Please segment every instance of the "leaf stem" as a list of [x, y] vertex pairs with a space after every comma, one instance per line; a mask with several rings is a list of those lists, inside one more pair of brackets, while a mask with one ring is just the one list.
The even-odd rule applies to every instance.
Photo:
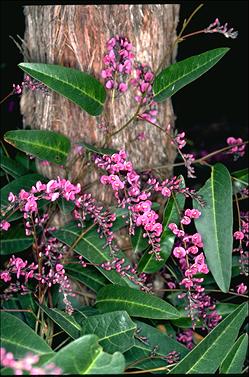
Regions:
[[11, 92], [0, 101], [0, 105], [12, 95], [14, 94], [14, 93], [13, 89]]

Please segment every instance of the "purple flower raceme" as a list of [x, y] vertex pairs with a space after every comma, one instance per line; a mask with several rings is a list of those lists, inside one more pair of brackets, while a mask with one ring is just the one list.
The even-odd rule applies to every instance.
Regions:
[[109, 39], [107, 43], [107, 47], [108, 53], [103, 57], [103, 62], [106, 68], [101, 71], [101, 77], [105, 79], [105, 87], [110, 90], [114, 89], [121, 93], [126, 92], [128, 88], [127, 79], [132, 71], [132, 63], [134, 56], [132, 52], [133, 47], [131, 43], [128, 38], [117, 35]]
[[19, 85], [13, 84], [13, 94], [20, 94], [22, 93], [24, 88], [26, 88], [32, 91], [38, 90], [48, 95], [50, 94], [50, 92], [47, 86], [44, 84], [36, 80], [25, 74], [24, 77], [24, 81]]
[[[26, 236], [35, 235], [36, 240], [36, 244], [35, 248], [37, 261], [30, 264], [28, 261], [17, 258], [13, 255], [8, 262], [4, 271], [1, 270], [0, 279], [9, 285], [5, 290], [2, 297], [5, 299], [9, 298], [14, 293], [20, 292], [22, 294], [29, 292], [30, 290], [27, 286], [30, 279], [34, 279], [45, 287], [50, 287], [55, 284], [59, 284], [60, 290], [63, 294], [67, 312], [72, 315], [73, 309], [71, 304], [68, 299], [68, 295], [73, 296], [72, 289], [65, 271], [63, 263], [63, 258], [68, 249], [68, 247], [59, 242], [55, 237], [51, 236], [51, 231], [56, 229], [48, 226], [49, 217], [48, 213], [40, 214], [37, 203], [41, 200], [46, 200], [52, 203], [61, 198], [74, 203], [73, 215], [79, 227], [83, 227], [87, 216], [89, 216], [97, 227], [100, 238], [104, 237], [107, 245], [111, 247], [113, 240], [113, 233], [111, 229], [116, 217], [116, 215], [96, 205], [95, 200], [90, 194], [81, 194], [81, 188], [80, 184], [73, 185], [70, 181], [58, 177], [57, 180], [50, 180], [46, 185], [39, 180], [29, 191], [21, 190], [17, 196], [10, 192], [8, 196], [8, 205], [2, 205], [1, 212], [3, 216], [18, 210], [22, 212], [24, 221]], [[11, 225], [5, 220], [1, 220], [1, 229], [7, 231]]]
[[151, 121], [152, 122], [156, 122], [156, 117], [158, 113], [158, 109], [157, 104], [153, 99], [154, 93], [153, 95], [152, 86], [154, 78], [154, 74], [151, 69], [149, 65], [144, 63], [136, 62], [135, 67], [136, 77], [130, 80], [130, 81], [136, 92], [135, 95], [135, 101], [146, 107], [146, 110], [140, 114], [140, 118]]
[[179, 264], [184, 276], [182, 280], [179, 284], [184, 287], [188, 291], [178, 295], [180, 299], [186, 297], [188, 301], [186, 308], [192, 321], [192, 327], [194, 329], [198, 320], [203, 320], [203, 328], [210, 329], [214, 328], [222, 318], [215, 309], [215, 305], [210, 296], [205, 293], [205, 288], [200, 284], [204, 281], [203, 277], [194, 276], [201, 273], [206, 275], [209, 271], [205, 261], [204, 253], [199, 250], [203, 247], [202, 236], [198, 233], [190, 235], [185, 232], [183, 226], [190, 224], [192, 219], [197, 219], [201, 216], [201, 212], [196, 209], [186, 209], [180, 221], [181, 225], [181, 229], [174, 223], [170, 223], [168, 227], [178, 238], [176, 245], [173, 250], [173, 255], [179, 262]]
[[134, 170], [132, 162], [127, 160], [127, 154], [123, 149], [121, 151], [110, 156], [106, 155], [101, 156], [97, 155], [95, 158], [95, 164], [101, 169], [106, 171], [109, 175], [101, 175], [100, 182], [104, 185], [110, 185], [118, 202], [119, 207], [128, 208], [128, 215], [129, 233], [133, 235], [136, 227], [142, 227], [144, 231], [143, 237], [147, 237], [152, 249], [149, 253], [154, 254], [157, 260], [161, 260], [160, 253], [160, 238], [162, 231], [162, 225], [158, 220], [159, 216], [152, 208], [152, 204], [150, 197], [152, 192], [160, 192], [162, 196], [169, 198], [173, 192], [181, 192], [186, 196], [197, 197], [194, 191], [187, 188], [180, 188], [181, 179], [174, 178], [161, 181], [147, 173], [146, 187], [143, 187], [142, 177]]
[[235, 231], [233, 235], [235, 240], [238, 241], [239, 245], [235, 248], [234, 247], [233, 252], [239, 252], [240, 256], [239, 263], [240, 261], [240, 270], [242, 275], [248, 276], [249, 272], [248, 265], [249, 254], [248, 250], [249, 242], [249, 221], [248, 223], [249, 216], [249, 212], [248, 211], [244, 212], [240, 212], [241, 227], [239, 231]]
[[234, 39], [237, 38], [238, 34], [238, 31], [234, 31], [234, 29], [232, 28], [228, 29], [228, 24], [226, 23], [223, 25], [221, 25], [219, 20], [217, 17], [214, 22], [210, 24], [207, 28], [204, 29], [204, 33], [218, 33], [223, 34], [226, 38], [230, 38]]

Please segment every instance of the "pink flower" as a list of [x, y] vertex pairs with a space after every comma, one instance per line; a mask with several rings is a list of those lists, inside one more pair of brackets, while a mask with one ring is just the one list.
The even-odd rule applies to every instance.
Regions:
[[16, 198], [16, 197], [11, 191], [8, 196], [8, 201], [13, 202], [11, 203], [15, 202]]
[[187, 216], [185, 216], [181, 219], [181, 223], [184, 225], [187, 225], [191, 223], [191, 219]]
[[7, 231], [8, 231], [9, 227], [10, 227], [10, 223], [5, 220], [1, 221], [0, 225], [0, 229]]
[[171, 192], [169, 188], [165, 187], [163, 187], [161, 193], [162, 195], [166, 197], [170, 197], [171, 196]]
[[186, 250], [182, 247], [175, 247], [173, 251], [173, 255], [177, 258], [181, 258], [185, 257], [186, 253]]
[[36, 201], [34, 197], [32, 195], [27, 201], [25, 205], [24, 210], [26, 212], [37, 212], [38, 209]]
[[187, 253], [193, 254], [197, 254], [199, 250], [197, 246], [192, 246], [187, 249]]
[[153, 225], [152, 231], [154, 231], [156, 236], [159, 237], [161, 235], [162, 231], [162, 225], [161, 223], [157, 223]]
[[191, 218], [195, 218], [196, 219], [200, 217], [201, 216], [201, 212], [196, 209], [186, 209], [185, 211], [185, 215]]
[[187, 288], [191, 288], [193, 285], [193, 281], [189, 278], [184, 278], [180, 283], [180, 285], [183, 285]]
[[199, 247], [203, 247], [203, 244], [201, 235], [198, 233], [194, 233], [196, 234], [193, 234], [191, 238], [193, 243], [197, 246]]
[[2, 273], [1, 271], [0, 278], [1, 279], [5, 282], [11, 281], [11, 277], [8, 271], [3, 271]]
[[128, 85], [127, 84], [122, 82], [123, 83], [120, 83], [118, 88], [120, 92], [124, 92], [127, 91], [128, 87]]
[[238, 285], [236, 290], [238, 294], [242, 294], [246, 293], [247, 289], [247, 286], [242, 283], [239, 285]]
[[244, 239], [244, 233], [240, 231], [237, 231], [233, 234], [235, 235], [233, 235], [236, 240], [240, 240]]

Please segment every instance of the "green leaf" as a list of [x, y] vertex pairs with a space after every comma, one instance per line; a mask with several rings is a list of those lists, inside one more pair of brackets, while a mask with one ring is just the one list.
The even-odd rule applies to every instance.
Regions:
[[96, 304], [98, 309], [102, 312], [106, 312], [118, 310], [125, 310], [131, 316], [135, 316], [147, 318], [162, 319], [174, 319], [179, 317], [178, 311], [172, 306], [168, 303], [156, 296], [151, 294], [147, 293], [128, 287], [119, 286], [115, 285], [110, 285], [100, 289], [97, 294]]
[[247, 304], [242, 304], [210, 332], [192, 351], [171, 370], [170, 374], [186, 374], [207, 373], [214, 374], [235, 340], [244, 321], [247, 315]]
[[163, 101], [174, 94], [179, 90], [191, 82], [197, 79], [215, 65], [229, 50], [229, 48], [218, 48], [203, 53], [198, 55], [193, 56], [171, 65], [159, 73], [159, 75], [155, 78], [153, 86], [154, 97], [153, 99], [157, 102]]
[[5, 255], [12, 254], [25, 250], [33, 244], [33, 237], [28, 237], [25, 233], [23, 224], [16, 224], [18, 225], [11, 226], [8, 231], [4, 232], [3, 231], [1, 235], [0, 248], [0, 255]]
[[110, 283], [109, 282], [103, 275], [99, 273], [97, 269], [92, 266], [88, 266], [83, 268], [81, 265], [71, 264], [66, 264], [65, 268], [67, 275], [82, 283], [91, 289], [96, 292], [101, 288], [106, 285]]
[[[145, 369], [151, 369], [166, 366], [165, 357], [169, 352], [175, 351], [179, 353], [181, 359], [189, 352], [187, 348], [180, 343], [153, 327], [145, 323], [136, 320], [137, 328], [139, 332], [138, 336], [142, 336], [147, 338], [147, 342], [143, 342], [138, 339], [135, 339], [135, 345], [128, 351], [124, 354], [126, 361], [126, 367], [131, 364], [136, 362], [132, 368]], [[138, 360], [150, 357], [151, 354], [154, 349], [156, 358], [151, 358], [137, 363]], [[158, 358], [158, 356], [162, 356], [162, 359]]]
[[14, 131], [8, 131], [4, 136], [4, 140], [12, 145], [16, 148], [41, 159], [50, 161], [60, 165], [65, 164], [71, 145], [70, 140], [65, 136], [61, 134], [51, 131], [39, 130], [18, 130]]
[[240, 374], [242, 370], [246, 355], [247, 351], [248, 343], [248, 335], [246, 334], [242, 334], [230, 350], [223, 361], [219, 369], [220, 374]]
[[165, 264], [167, 260], [171, 254], [173, 245], [174, 244], [175, 236], [172, 232], [167, 226], [171, 223], [176, 223], [178, 226], [180, 219], [180, 215], [185, 203], [185, 196], [179, 193], [171, 197], [168, 201], [165, 207], [164, 214], [163, 227], [163, 231], [160, 244], [161, 246], [161, 250], [160, 255], [163, 261], [156, 261], [154, 254], [145, 253], [140, 260], [138, 267], [138, 272], [153, 273], [159, 271]]
[[131, 348], [134, 344], [134, 333], [136, 329], [136, 325], [130, 318], [128, 314], [124, 311], [117, 311], [108, 313], [92, 316], [85, 320], [82, 324], [82, 335], [90, 334], [94, 334], [98, 336], [100, 345], [102, 346], [105, 351], [112, 353], [118, 351], [122, 353], [126, 351]]
[[25, 153], [21, 151], [17, 151], [15, 158], [16, 161], [20, 164], [27, 170], [30, 172], [37, 172], [35, 161], [35, 159], [30, 159], [30, 157]]
[[199, 203], [195, 201], [194, 202], [195, 207], [199, 209], [202, 214], [200, 218], [195, 220], [195, 225], [198, 231], [202, 236], [204, 245], [203, 249], [207, 260], [208, 266], [218, 286], [223, 292], [227, 292], [229, 289], [231, 277], [233, 241], [233, 219], [232, 196], [232, 187], [230, 174], [226, 167], [223, 164], [219, 163], [212, 167], [211, 177], [197, 193], [202, 196], [206, 203], [205, 207], [200, 207]]
[[9, 158], [3, 155], [2, 157], [1, 155], [0, 166], [6, 173], [10, 175], [14, 178], [24, 175], [28, 173], [28, 171], [24, 166]]
[[110, 148], [103, 148], [97, 147], [94, 145], [89, 144], [81, 141], [79, 141], [78, 144], [84, 147], [87, 151], [98, 154], [103, 155], [111, 155], [115, 153], [118, 153], [118, 151], [114, 149]]
[[[33, 329], [35, 329], [36, 319], [37, 306], [31, 294], [27, 293], [29, 294], [21, 295], [20, 295], [16, 298], [11, 298], [7, 300], [3, 301], [2, 305], [3, 309], [15, 309], [16, 311], [10, 313], [24, 322], [28, 325]], [[33, 311], [31, 312], [24, 312], [19, 310], [26, 309]]]
[[231, 173], [232, 179], [233, 177], [236, 179], [233, 179], [233, 190], [234, 194], [238, 193], [240, 191], [244, 188], [248, 186], [249, 182], [249, 178], [248, 169], [249, 168], [244, 169]]
[[[28, 192], [31, 188], [33, 184], [34, 186], [36, 182], [40, 180], [45, 183], [48, 180], [41, 175], [37, 174], [29, 174], [12, 181], [2, 188], [1, 188], [0, 192], [1, 200], [1, 205], [3, 206], [7, 206], [9, 205], [8, 198], [9, 193], [11, 192], [16, 195], [19, 194], [20, 190], [23, 189]], [[8, 219], [9, 222], [17, 219], [23, 217], [23, 212], [17, 211], [10, 217]]]
[[88, 306], [84, 306], [77, 309], [74, 309], [73, 317], [74, 317], [78, 324], [82, 327], [82, 324], [85, 320], [86, 319], [91, 316], [99, 314], [98, 310], [92, 307]]
[[8, 352], [12, 352], [16, 358], [20, 358], [25, 357], [26, 353], [31, 352], [40, 355], [52, 352], [51, 348], [47, 344], [43, 339], [39, 336], [27, 325], [19, 319], [12, 315], [8, 313], [4, 312], [0, 312], [1, 324], [1, 347], [4, 347]]
[[17, 65], [28, 74], [43, 83], [51, 89], [67, 98], [71, 101], [80, 106], [80, 107], [91, 115], [96, 116], [101, 114], [106, 97], [106, 93], [102, 84], [94, 77], [84, 72], [71, 68], [65, 67], [58, 65], [35, 63], [21, 63]]
[[131, 241], [133, 250], [132, 250], [134, 254], [139, 253], [143, 251], [149, 246], [148, 241], [148, 239], [143, 237], [144, 231], [142, 227], [139, 227], [135, 229], [135, 234], [131, 237]]
[[[92, 263], [96, 264], [100, 264], [104, 262], [112, 260], [114, 256], [110, 256], [110, 252], [109, 248], [102, 249], [106, 243], [104, 239], [100, 239], [95, 226], [85, 234], [74, 249], [76, 253], [80, 254], [87, 260]], [[73, 222], [66, 226], [52, 233], [55, 237], [69, 246], [71, 246], [77, 239], [82, 232], [82, 229], [79, 229], [76, 224]], [[113, 283], [128, 286], [133, 286], [136, 285], [128, 279], [122, 276], [115, 271], [107, 271], [100, 267], [96, 266], [96, 267], [107, 279]], [[125, 254], [118, 252], [120, 253], [115, 253], [115, 257], [125, 258]]]
[[56, 308], [49, 308], [44, 305], [39, 305], [46, 314], [60, 327], [72, 338], [75, 339], [79, 337], [80, 335], [81, 328], [74, 318], [66, 313]]
[[113, 355], [103, 352], [102, 347], [98, 343], [98, 339], [96, 335], [85, 335], [72, 342], [68, 345], [64, 347], [51, 358], [48, 363], [53, 363], [62, 369], [64, 374], [99, 374], [103, 375], [108, 374], [119, 374], [123, 373], [125, 366], [125, 361], [123, 355], [119, 352], [115, 352]]

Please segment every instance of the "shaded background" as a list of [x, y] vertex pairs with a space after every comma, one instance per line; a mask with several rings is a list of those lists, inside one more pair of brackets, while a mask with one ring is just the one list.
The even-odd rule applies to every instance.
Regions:
[[[225, 145], [227, 136], [241, 137], [248, 140], [248, 22], [248, 1], [206, 1], [201, 9], [187, 28], [185, 34], [194, 31], [205, 28], [218, 17], [223, 25], [227, 21], [229, 26], [240, 32], [236, 40], [226, 38], [220, 34], [203, 34], [194, 36], [179, 44], [177, 60], [181, 60], [196, 54], [219, 47], [230, 47], [231, 49], [217, 65], [202, 77], [184, 88], [172, 97], [176, 118], [176, 126], [179, 131], [184, 130], [189, 140], [189, 151], [195, 151], [199, 154], [200, 150], [209, 152]], [[22, 61], [22, 56], [14, 42], [10, 39], [10, 35], [18, 41], [17, 35], [23, 38], [25, 23], [24, 25], [23, 5], [31, 2], [15, 1], [1, 1], [1, 80], [0, 95], [1, 99], [11, 91], [13, 82], [17, 84], [22, 81], [23, 73], [16, 65]], [[19, 109], [19, 96], [13, 96], [1, 106], [1, 136], [8, 130], [22, 127], [22, 121]], [[181, 6], [180, 15], [179, 31], [182, 23], [200, 3], [196, 1], [180, 1]], [[239, 159], [235, 164], [230, 156], [226, 162], [231, 170], [237, 170], [246, 166], [246, 158]], [[210, 173], [205, 169], [199, 168], [204, 179]], [[51, 4], [51, 2], [33, 2], [33, 4]]]

